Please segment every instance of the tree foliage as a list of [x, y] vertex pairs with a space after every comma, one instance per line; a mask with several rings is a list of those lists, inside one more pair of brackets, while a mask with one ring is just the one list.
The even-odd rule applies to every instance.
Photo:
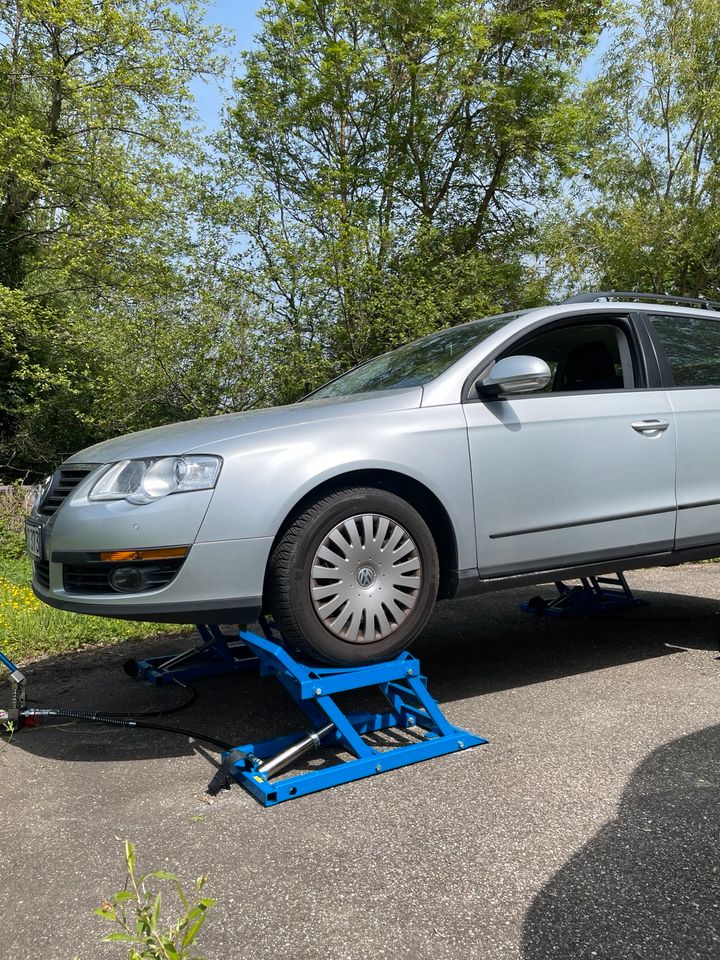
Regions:
[[717, 54], [720, 43], [720, 2], [716, 0], [639, 0], [628, 5], [598, 74], [583, 91], [586, 155], [583, 175], [574, 186], [571, 208], [549, 233], [571, 284], [581, 278], [604, 289], [633, 289], [717, 297], [720, 284], [720, 63]]
[[[192, 207], [198, 194], [195, 171], [204, 160], [192, 134], [189, 83], [193, 78], [219, 68], [214, 56], [217, 34], [203, 25], [201, 3], [159, 0], [11, 0], [0, 7], [0, 263], [0, 417], [4, 455], [21, 468], [51, 461], [127, 418], [116, 399], [108, 408], [105, 388], [124, 367], [123, 359], [132, 354], [140, 364], [147, 358], [148, 331], [140, 322], [150, 306], [185, 289], [184, 266], [194, 257]], [[127, 395], [132, 376], [120, 388]]]
[[579, 3], [446, 0], [269, 0], [260, 14], [262, 29], [255, 49], [245, 56], [245, 69], [220, 143], [221, 217], [245, 238], [238, 259], [238, 274], [284, 345], [286, 394], [289, 399], [334, 371], [411, 337], [494, 310], [534, 300], [541, 288], [527, 260], [541, 199], [550, 195], [572, 160], [576, 114], [569, 88], [581, 58], [597, 36], [601, 12], [596, 2]]
[[[204, 24], [202, 0], [9, 0], [0, 9], [0, 465], [7, 476], [38, 472], [91, 441], [163, 422], [293, 400], [331, 375], [413, 337], [494, 311], [529, 306], [579, 285], [718, 295], [720, 266], [718, 160], [720, 145], [720, 0], [537, 0], [267, 0], [259, 15], [259, 35], [244, 59], [219, 131], [209, 145], [194, 126], [190, 82], [223, 69], [218, 34]], [[605, 55], [584, 84], [577, 78], [603, 31]]]

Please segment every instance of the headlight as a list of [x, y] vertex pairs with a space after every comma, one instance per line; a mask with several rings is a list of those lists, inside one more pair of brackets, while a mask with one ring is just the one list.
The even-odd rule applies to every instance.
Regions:
[[136, 504], [145, 504], [175, 493], [214, 488], [222, 465], [222, 458], [215, 456], [198, 456], [188, 455], [180, 457], [166, 457], [158, 459], [123, 460], [110, 467], [92, 488], [89, 494], [89, 500], [109, 500], [124, 499]]
[[54, 475], [50, 474], [41, 484], [36, 495], [33, 507], [35, 511], [39, 508], [49, 489]]

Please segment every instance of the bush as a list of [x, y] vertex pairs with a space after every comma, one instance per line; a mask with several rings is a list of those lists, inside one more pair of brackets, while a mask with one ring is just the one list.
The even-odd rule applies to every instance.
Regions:
[[6, 486], [0, 486], [0, 558], [17, 559], [23, 557], [25, 548], [24, 527], [24, 519], [30, 512], [36, 488], [18, 484]]

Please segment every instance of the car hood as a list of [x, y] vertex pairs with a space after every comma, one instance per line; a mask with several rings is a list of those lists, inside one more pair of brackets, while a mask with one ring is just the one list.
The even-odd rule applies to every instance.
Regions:
[[347, 418], [419, 407], [422, 399], [422, 387], [404, 390], [389, 390], [368, 394], [320, 400], [310, 400], [289, 405], [181, 422], [137, 432], [99, 443], [76, 453], [65, 462], [81, 463], [108, 463], [123, 459], [178, 455], [251, 434], [331, 419]]

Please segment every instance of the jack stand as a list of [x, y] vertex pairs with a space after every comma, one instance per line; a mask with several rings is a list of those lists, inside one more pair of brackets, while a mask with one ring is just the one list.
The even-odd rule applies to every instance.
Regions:
[[5, 655], [0, 652], [0, 664], [4, 665], [10, 672], [9, 678], [12, 690], [10, 709], [0, 709], [0, 723], [19, 725], [21, 712], [26, 708], [26, 677]]
[[[256, 655], [262, 676], [275, 676], [310, 720], [313, 730], [305, 734], [294, 734], [240, 746], [224, 754], [224, 763], [208, 789], [211, 794], [218, 793], [230, 774], [259, 801], [268, 806], [372, 775], [485, 743], [484, 739], [450, 724], [427, 689], [426, 678], [421, 675], [419, 661], [405, 651], [391, 660], [357, 667], [327, 666], [301, 662], [281, 644], [277, 627], [261, 621], [266, 637], [243, 631], [240, 635], [248, 648]], [[355, 755], [349, 760], [270, 782], [270, 778], [310, 750], [321, 746], [337, 746]], [[391, 708], [387, 713], [356, 712], [346, 714], [333, 699], [336, 693], [378, 686]], [[403, 729], [418, 728], [419, 740], [395, 747], [376, 750], [362, 736], [393, 727]]]
[[126, 673], [133, 677], [140, 676], [148, 681], [159, 685], [169, 683], [176, 679], [182, 683], [195, 679], [223, 675], [257, 666], [257, 657], [251, 652], [240, 638], [229, 639], [223, 634], [218, 625], [196, 625], [202, 642], [180, 653], [150, 658], [138, 661], [128, 659], [123, 666]]
[[580, 585], [572, 587], [562, 581], [554, 582], [559, 594], [557, 598], [547, 601], [538, 596], [521, 605], [522, 610], [539, 616], [561, 618], [587, 617], [613, 610], [620, 610], [647, 605], [647, 601], [634, 596], [622, 572], [618, 571], [614, 579], [609, 576], [594, 576], [580, 578]]

